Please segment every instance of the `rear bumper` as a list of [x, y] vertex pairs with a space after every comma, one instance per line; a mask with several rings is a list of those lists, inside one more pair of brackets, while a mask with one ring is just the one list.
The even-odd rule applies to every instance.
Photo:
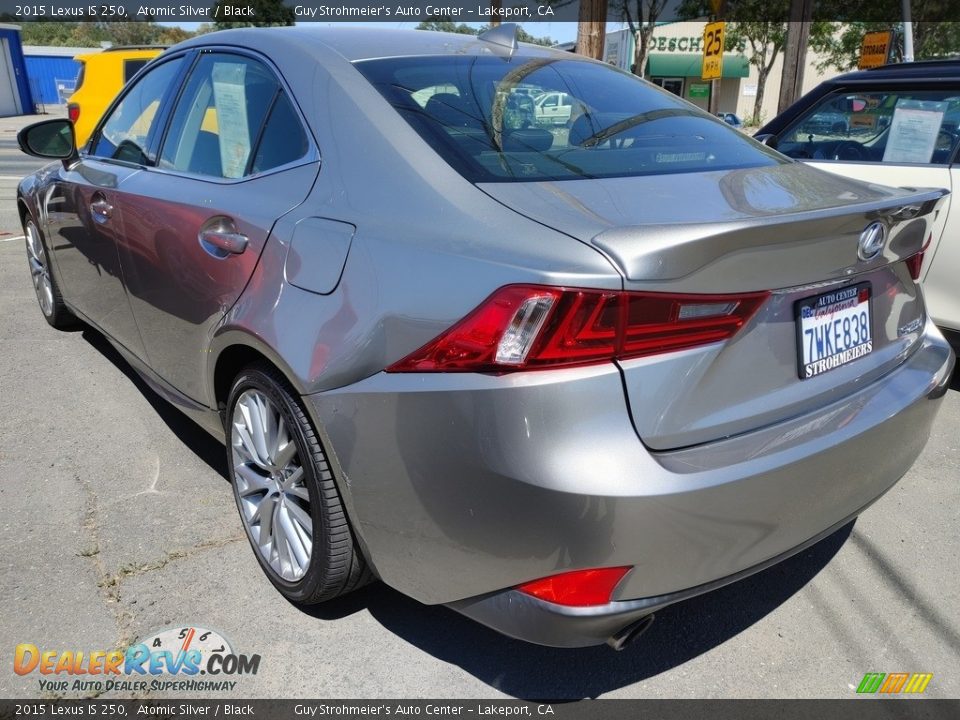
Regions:
[[616, 634], [661, 609], [670, 605], [717, 589], [750, 576], [791, 557], [839, 530], [863, 511], [866, 506], [801, 544], [764, 562], [735, 574], [692, 588], [659, 596], [628, 600], [614, 601], [603, 606], [569, 607], [547, 602], [512, 589], [448, 604], [449, 607], [508, 636], [543, 645], [558, 647], [585, 647], [609, 642]]
[[[949, 346], [931, 323], [920, 345], [895, 371], [830, 405], [762, 430], [678, 451], [652, 453], [639, 442], [629, 419], [618, 370], [605, 366], [494, 377], [479, 375], [378, 375], [350, 387], [306, 397], [340, 468], [342, 489], [353, 522], [377, 572], [386, 583], [425, 603], [444, 603], [507, 634], [540, 643], [567, 646], [594, 644], [653, 610], [744, 577], [799, 550], [844, 524], [886, 491], [905, 473], [923, 448], [955, 361]], [[583, 609], [562, 608], [509, 590], [517, 584], [569, 569], [633, 565], [606, 606]]]

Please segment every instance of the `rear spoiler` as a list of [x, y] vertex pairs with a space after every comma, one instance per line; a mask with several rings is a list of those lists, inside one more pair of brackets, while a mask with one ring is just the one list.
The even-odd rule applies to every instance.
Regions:
[[[606, 254], [628, 281], [650, 283], [652, 288], [675, 289], [682, 279], [684, 292], [740, 292], [805, 285], [844, 278], [906, 259], [922, 250], [929, 236], [934, 218], [950, 191], [943, 189], [904, 189], [903, 194], [876, 200], [789, 214], [771, 214], [719, 223], [668, 224], [613, 228], [594, 236], [591, 243]], [[859, 241], [867, 228], [876, 221], [883, 225], [885, 238], [881, 252], [868, 261], [858, 258]]]

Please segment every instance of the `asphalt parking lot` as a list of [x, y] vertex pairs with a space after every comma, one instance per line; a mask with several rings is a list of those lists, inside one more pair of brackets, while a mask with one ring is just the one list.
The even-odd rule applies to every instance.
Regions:
[[219, 630], [238, 652], [262, 656], [258, 674], [238, 678], [230, 697], [630, 698], [851, 697], [865, 672], [933, 672], [926, 696], [960, 698], [960, 579], [957, 572], [960, 542], [960, 381], [955, 377], [924, 453], [900, 483], [851, 525], [790, 560], [749, 579], [665, 610], [641, 641], [618, 654], [605, 647], [562, 651], [529, 645], [502, 637], [443, 608], [423, 606], [377, 583], [338, 601], [306, 611], [285, 602], [265, 579], [243, 537], [226, 474], [223, 448], [146, 387], [103, 338], [91, 330], [58, 333], [43, 321], [30, 283], [14, 201], [16, 178], [39, 165], [16, 150], [13, 133], [25, 120], [0, 119], [0, 390], [4, 396], [0, 416], [1, 597], [0, 644], [0, 696], [42, 697], [36, 674], [18, 677], [10, 667], [15, 645], [29, 642], [47, 650], [113, 650], [168, 627], [189, 625]]

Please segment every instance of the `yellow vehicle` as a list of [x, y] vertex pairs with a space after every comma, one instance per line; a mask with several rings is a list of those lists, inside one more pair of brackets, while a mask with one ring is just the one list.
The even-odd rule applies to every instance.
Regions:
[[100, 52], [79, 55], [73, 58], [81, 64], [75, 90], [68, 100], [68, 116], [75, 126], [76, 142], [78, 147], [84, 146], [100, 118], [111, 102], [125, 84], [143, 67], [151, 60], [165, 50], [165, 46], [123, 46], [109, 48]]

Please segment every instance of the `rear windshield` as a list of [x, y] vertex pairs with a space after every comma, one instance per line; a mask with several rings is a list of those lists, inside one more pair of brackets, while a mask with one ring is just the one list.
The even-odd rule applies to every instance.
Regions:
[[584, 61], [550, 57], [432, 56], [367, 60], [354, 64], [388, 101], [445, 160], [472, 182], [501, 182], [620, 177], [732, 169], [781, 163], [775, 154], [714, 117], [671, 94], [612, 67]]

